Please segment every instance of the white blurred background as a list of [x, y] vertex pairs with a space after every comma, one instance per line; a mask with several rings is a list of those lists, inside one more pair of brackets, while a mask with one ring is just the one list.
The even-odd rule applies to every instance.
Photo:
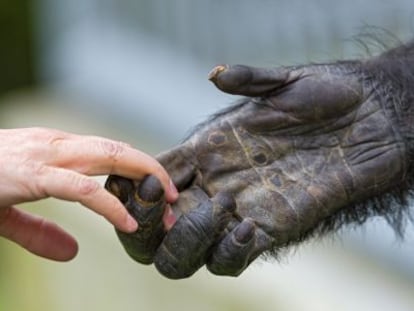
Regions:
[[[46, 126], [83, 134], [95, 134], [129, 142], [136, 147], [154, 155], [178, 143], [192, 127], [212, 113], [237, 99], [219, 92], [206, 79], [208, 71], [218, 63], [240, 63], [259, 66], [276, 66], [359, 57], [365, 55], [363, 49], [351, 39], [368, 25], [383, 27], [405, 41], [413, 37], [414, 5], [411, 0], [381, 1], [367, 0], [332, 1], [326, 0], [256, 1], [122, 0], [39, 0], [0, 4], [0, 21], [3, 26], [1, 48], [16, 56], [16, 38], [25, 33], [29, 44], [19, 46], [19, 50], [27, 48], [29, 52], [12, 63], [12, 58], [0, 61], [3, 76], [0, 80], [0, 123], [2, 127]], [[405, 241], [400, 241], [381, 219], [374, 219], [362, 228], [343, 231], [333, 237], [311, 242], [294, 250], [279, 263], [258, 261], [238, 278], [216, 277], [202, 269], [189, 279], [178, 281], [168, 280], [159, 275], [153, 267], [142, 266], [134, 262], [125, 254], [110, 225], [102, 219], [76, 204], [49, 199], [22, 207], [55, 220], [76, 236], [80, 244], [80, 253], [76, 259], [68, 263], [56, 263], [37, 258], [9, 242], [1, 240], [0, 310], [190, 310], [329, 310], [414, 310], [414, 231], [411, 224], [407, 228]], [[10, 23], [11, 13], [27, 22]], [[26, 25], [28, 31], [14, 34], [13, 29]], [[28, 60], [27, 71], [18, 67]], [[16, 83], [1, 87], [13, 78]], [[27, 79], [18, 79], [17, 71]]]

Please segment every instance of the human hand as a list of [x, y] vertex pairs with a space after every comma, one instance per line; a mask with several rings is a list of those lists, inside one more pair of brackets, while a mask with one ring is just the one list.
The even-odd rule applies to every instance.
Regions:
[[213, 274], [237, 276], [256, 258], [266, 250], [275, 254], [282, 248], [301, 241], [316, 231], [322, 233], [335, 229], [343, 223], [364, 221], [369, 215], [386, 213], [380, 206], [365, 207], [362, 203], [389, 191], [404, 181], [406, 161], [402, 139], [390, 116], [390, 107], [384, 107], [377, 93], [376, 80], [365, 73], [361, 62], [345, 62], [331, 65], [317, 65], [289, 68], [261, 69], [238, 65], [216, 67], [209, 77], [222, 91], [251, 97], [217, 115], [197, 128], [185, 142], [157, 157], [171, 175], [180, 192], [180, 198], [172, 207], [176, 216], [182, 215], [170, 230], [155, 225], [160, 221], [148, 211], [153, 207], [161, 215], [164, 204], [159, 185], [148, 179], [140, 182], [111, 177], [107, 183], [108, 189], [116, 188], [122, 202], [138, 220], [146, 212], [142, 220], [146, 225], [133, 234], [118, 233], [126, 251], [136, 260], [143, 263], [153, 263], [162, 274], [170, 278], [188, 277], [204, 264]]
[[24, 128], [20, 129], [0, 129], [0, 235], [17, 243], [35, 254], [51, 259], [62, 261], [72, 259], [77, 254], [77, 243], [70, 235], [53, 223], [15, 208], [15, 204], [53, 197], [60, 199], [79, 202], [93, 211], [103, 216], [120, 231], [131, 232], [137, 230], [137, 223], [127, 212], [118, 199], [108, 192], [94, 179], [90, 175], [116, 174], [139, 179], [150, 173], [158, 177], [166, 193], [167, 201], [173, 202], [178, 197], [167, 173], [159, 163], [149, 156], [124, 143], [93, 136], [82, 136], [44, 128]]

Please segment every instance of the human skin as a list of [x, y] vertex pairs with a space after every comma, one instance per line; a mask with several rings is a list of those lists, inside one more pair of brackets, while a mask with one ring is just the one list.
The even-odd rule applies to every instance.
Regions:
[[76, 256], [78, 249], [76, 240], [56, 224], [45, 219], [28, 213], [14, 206], [20, 203], [34, 201], [50, 197], [70, 201], [78, 202], [106, 219], [122, 232], [134, 232], [138, 225], [134, 218], [129, 215], [118, 199], [106, 190], [90, 176], [116, 174], [133, 178], [142, 178], [146, 175], [155, 175], [160, 180], [168, 201], [173, 202], [177, 199], [178, 194], [167, 172], [155, 159], [125, 143], [95, 136], [77, 135], [53, 129], [43, 128], [22, 128], [18, 129], [0, 129], [0, 235], [20, 245], [36, 255], [59, 261], [69, 260]]

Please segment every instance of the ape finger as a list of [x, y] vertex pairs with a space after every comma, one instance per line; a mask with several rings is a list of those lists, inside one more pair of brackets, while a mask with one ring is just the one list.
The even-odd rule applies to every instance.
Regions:
[[208, 270], [214, 274], [221, 275], [238, 276], [248, 265], [255, 246], [255, 225], [253, 220], [249, 218], [246, 218], [235, 228], [217, 245], [208, 261], [207, 266]]
[[[200, 202], [198, 206], [187, 213], [183, 213], [165, 237], [163, 242], [157, 252], [154, 261], [156, 267], [160, 273], [169, 278], [174, 279], [186, 278], [190, 276], [205, 264], [208, 251], [222, 233], [229, 222], [235, 209], [235, 203], [232, 197], [225, 193], [218, 193], [211, 201], [205, 194], [205, 200]], [[192, 191], [202, 191], [198, 188], [193, 188]]]
[[106, 187], [118, 197], [138, 223], [138, 229], [133, 233], [125, 233], [116, 229], [117, 234], [127, 253], [136, 261], [145, 264], [151, 264], [156, 251], [164, 238], [165, 232], [163, 222], [163, 217], [165, 210], [165, 202], [161, 185], [156, 177], [150, 176], [145, 179], [137, 186], [130, 180], [116, 176], [110, 176], [107, 181]]
[[221, 90], [227, 93], [248, 96], [263, 96], [276, 90], [295, 80], [295, 78], [290, 76], [290, 71], [284, 68], [258, 68], [241, 65], [219, 65], [210, 72], [208, 78]]
[[185, 188], [189, 186], [196, 176], [196, 169], [193, 163], [194, 162], [193, 158], [194, 152], [191, 145], [184, 143], [173, 149], [163, 153], [159, 154], [156, 158], [167, 171], [178, 190], [181, 191], [185, 190]]

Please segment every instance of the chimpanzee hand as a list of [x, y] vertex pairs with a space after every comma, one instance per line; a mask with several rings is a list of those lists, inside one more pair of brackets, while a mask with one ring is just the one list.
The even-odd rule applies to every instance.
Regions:
[[118, 196], [141, 226], [135, 234], [119, 233], [121, 240], [129, 254], [137, 261], [148, 264], [153, 262], [162, 274], [170, 278], [183, 278], [191, 275], [204, 264], [213, 274], [237, 276], [256, 258], [265, 251], [273, 251], [292, 243], [300, 241], [316, 227], [342, 210], [389, 190], [402, 180], [405, 170], [405, 146], [400, 134], [391, 121], [394, 112], [380, 102], [376, 92], [376, 81], [364, 73], [361, 62], [349, 62], [327, 65], [318, 65], [290, 68], [262, 69], [243, 66], [217, 66], [209, 76], [218, 88], [228, 93], [249, 96], [244, 101], [218, 114], [197, 128], [185, 142], [157, 157], [172, 177], [180, 192], [180, 199], [171, 206], [179, 220], [167, 232], [161, 221], [165, 206], [161, 188], [155, 178], [148, 178], [141, 183], [113, 176], [107, 181], [107, 187]]

